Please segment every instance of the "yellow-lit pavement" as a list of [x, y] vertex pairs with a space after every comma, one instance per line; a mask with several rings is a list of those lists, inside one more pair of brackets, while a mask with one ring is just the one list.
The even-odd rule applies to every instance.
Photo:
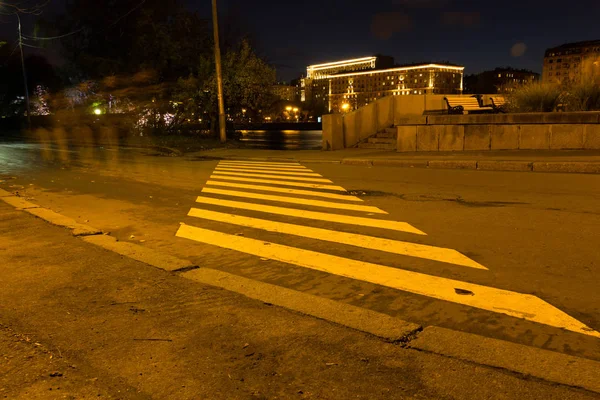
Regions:
[[[355, 247], [486, 271], [486, 267], [456, 250], [335, 230], [336, 224], [378, 228], [422, 236], [426, 234], [408, 222], [385, 219], [386, 211], [367, 205], [359, 198], [343, 193], [343, 188], [298, 163], [237, 161], [222, 161], [218, 165], [188, 215], [200, 219], [249, 228], [254, 232], [266, 231], [291, 236], [287, 243], [293, 243], [293, 236], [336, 244]], [[465, 305], [591, 336], [600, 337], [599, 333], [548, 303], [535, 296], [357, 260], [252, 238], [233, 235], [189, 225], [182, 224], [176, 234], [179, 237], [305, 268], [367, 282], [436, 299]], [[282, 216], [329, 223], [332, 229], [327, 229], [270, 220], [269, 215]], [[257, 212], [265, 218], [248, 217], [237, 213], [237, 209]], [[203, 204], [224, 208], [220, 211], [204, 209]], [[364, 216], [347, 215], [343, 212], [364, 213]], [[303, 206], [323, 210], [314, 211], [297, 208]]]

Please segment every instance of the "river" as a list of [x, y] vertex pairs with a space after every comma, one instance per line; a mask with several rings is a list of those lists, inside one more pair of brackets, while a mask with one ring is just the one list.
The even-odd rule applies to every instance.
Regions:
[[284, 150], [301, 150], [320, 149], [322, 145], [322, 130], [239, 130], [242, 136], [240, 141], [248, 147], [261, 149]]

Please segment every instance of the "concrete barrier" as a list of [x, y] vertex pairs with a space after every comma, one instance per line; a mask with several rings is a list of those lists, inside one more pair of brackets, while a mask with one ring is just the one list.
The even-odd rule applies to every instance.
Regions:
[[404, 126], [400, 125], [402, 126], [397, 126], [397, 152], [413, 152], [417, 151], [417, 125], [408, 125]]
[[491, 135], [490, 149], [494, 150], [519, 149], [519, 137], [520, 139], [519, 125], [498, 125], [491, 128]]
[[491, 146], [491, 125], [464, 125], [464, 150], [490, 150]]
[[442, 129], [442, 126], [423, 125], [424, 126], [416, 126], [417, 130], [416, 147], [417, 151], [439, 151], [439, 134]]
[[376, 124], [377, 124], [375, 133], [390, 127], [394, 125], [394, 101], [397, 96], [388, 96], [381, 99], [374, 103], [376, 110]]
[[520, 140], [518, 149], [550, 149], [550, 139], [551, 125], [547, 124], [525, 124], [520, 126]]
[[443, 125], [439, 133], [439, 151], [460, 151], [464, 150], [464, 125]]
[[322, 120], [323, 128], [323, 150], [335, 150], [344, 149], [343, 121], [342, 114], [330, 114], [328, 115], [324, 115]]
[[[353, 147], [365, 139], [394, 125], [398, 127], [397, 150], [401, 152], [422, 151], [469, 151], [532, 149], [600, 149], [600, 112], [538, 113], [498, 114], [435, 115], [436, 111], [444, 111], [446, 107], [443, 95], [387, 96], [347, 114], [327, 115], [323, 117], [323, 150], [332, 150]], [[485, 100], [490, 95], [483, 95]]]
[[550, 149], [584, 149], [584, 134], [586, 125], [580, 124], [551, 124], [550, 143]]
[[600, 124], [596, 125], [585, 125], [584, 132], [584, 144], [583, 149], [600, 149]]
[[[417, 151], [504, 150], [528, 149], [532, 150], [547, 149], [600, 149], [600, 112], [577, 112], [573, 113], [539, 113], [517, 114], [459, 115], [432, 115], [420, 120], [415, 117], [406, 117], [399, 119], [398, 134], [397, 151], [402, 152], [415, 151], [414, 141]], [[416, 127], [416, 141], [412, 136]]]

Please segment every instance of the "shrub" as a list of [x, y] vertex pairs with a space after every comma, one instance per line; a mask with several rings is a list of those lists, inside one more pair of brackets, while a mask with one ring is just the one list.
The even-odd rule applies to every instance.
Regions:
[[535, 82], [525, 85], [512, 88], [512, 90], [506, 92], [507, 108], [509, 112], [548, 112], [555, 111], [561, 102], [562, 94], [562, 88], [558, 85]]
[[589, 78], [581, 81], [565, 84], [563, 96], [566, 110], [569, 111], [589, 111], [600, 110], [600, 79], [596, 78]]

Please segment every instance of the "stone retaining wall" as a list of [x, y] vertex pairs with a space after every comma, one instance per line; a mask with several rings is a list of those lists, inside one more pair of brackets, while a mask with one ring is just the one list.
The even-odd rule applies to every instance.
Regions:
[[468, 115], [406, 116], [397, 127], [398, 134], [397, 145], [397, 152], [432, 151], [445, 151], [539, 149], [600, 149], [600, 112], [575, 112], [567, 113], [490, 114]]

